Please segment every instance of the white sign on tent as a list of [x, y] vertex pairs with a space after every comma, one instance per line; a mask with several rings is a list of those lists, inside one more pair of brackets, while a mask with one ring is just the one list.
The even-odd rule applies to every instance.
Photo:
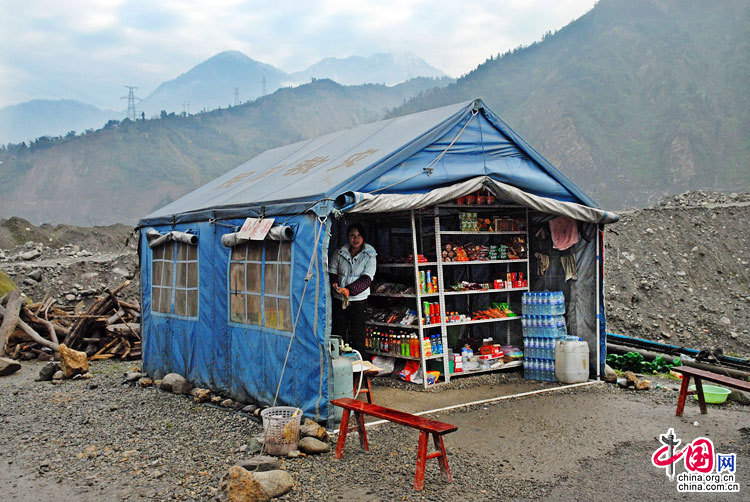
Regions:
[[247, 218], [244, 223], [237, 236], [239, 239], [250, 240], [264, 240], [275, 220], [272, 218]]

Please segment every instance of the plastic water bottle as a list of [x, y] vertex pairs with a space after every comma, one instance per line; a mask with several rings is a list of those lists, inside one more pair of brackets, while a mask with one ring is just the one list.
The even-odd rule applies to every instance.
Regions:
[[527, 294], [526, 292], [522, 294], [522, 314], [526, 315], [526, 314], [530, 313], [528, 311], [528, 292]]

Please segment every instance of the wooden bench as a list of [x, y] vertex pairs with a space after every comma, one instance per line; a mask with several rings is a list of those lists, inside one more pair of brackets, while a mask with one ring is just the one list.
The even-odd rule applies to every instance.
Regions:
[[[426, 459], [438, 458], [443, 479], [448, 482], [452, 481], [443, 439], [443, 435], [457, 430], [457, 426], [434, 420], [424, 418], [400, 411], [391, 409], [349, 398], [332, 399], [331, 404], [344, 408], [335, 454], [338, 459], [342, 459], [347, 433], [353, 431], [359, 431], [360, 445], [365, 451], [369, 451], [365, 427], [364, 414], [420, 430], [417, 454], [416, 471], [414, 485], [415, 490], [422, 490], [424, 486]], [[432, 434], [435, 448], [439, 451], [428, 453], [428, 434]], [[357, 423], [356, 427], [349, 428], [349, 420], [350, 412], [354, 413]]]
[[[687, 396], [697, 394], [700, 408], [702, 414], [707, 414], [707, 409], [703, 391], [702, 381], [705, 380], [717, 383], [732, 388], [750, 392], [750, 382], [700, 369], [691, 367], [681, 366], [679, 367], [672, 367], [673, 371], [681, 373], [683, 376], [676, 412], [676, 416], [682, 416]], [[688, 391], [690, 377], [694, 378], [696, 390], [692, 391]]]

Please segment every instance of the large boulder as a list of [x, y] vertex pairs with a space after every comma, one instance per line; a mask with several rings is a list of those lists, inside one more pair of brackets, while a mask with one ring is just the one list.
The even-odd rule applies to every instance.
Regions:
[[86, 353], [74, 350], [69, 348], [64, 344], [60, 344], [58, 351], [58, 356], [60, 360], [61, 369], [63, 373], [64, 378], [71, 378], [76, 375], [88, 372], [88, 359]]
[[275, 470], [251, 473], [240, 466], [236, 465], [229, 468], [228, 472], [222, 477], [219, 487], [223, 500], [234, 502], [243, 502], [266, 501], [286, 493], [293, 487], [293, 479], [287, 471]]
[[21, 366], [19, 363], [11, 359], [0, 357], [0, 376], [5, 376], [10, 375], [20, 370]]
[[189, 394], [193, 387], [184, 377], [176, 373], [169, 373], [161, 380], [160, 387], [163, 390], [170, 391], [176, 394]]

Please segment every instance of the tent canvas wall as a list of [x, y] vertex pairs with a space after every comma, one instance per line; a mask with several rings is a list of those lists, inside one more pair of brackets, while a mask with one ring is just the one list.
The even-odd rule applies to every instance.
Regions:
[[[151, 375], [179, 372], [195, 384], [221, 391], [238, 399], [274, 403], [282, 368], [286, 365], [276, 404], [298, 406], [311, 418], [324, 421], [332, 416], [329, 401], [332, 383], [329, 372], [330, 301], [327, 262], [334, 215], [407, 210], [443, 202], [485, 186], [502, 198], [545, 214], [570, 216], [593, 227], [596, 240], [581, 247], [581, 282], [580, 295], [581, 333], [590, 343], [596, 364], [591, 373], [595, 376], [603, 369], [605, 345], [602, 288], [602, 224], [616, 221], [617, 216], [602, 210], [584, 193], [525, 142], [479, 100], [454, 105], [355, 127], [265, 152], [202, 187], [143, 218], [139, 223], [141, 230], [143, 367]], [[221, 242], [223, 236], [236, 232], [247, 217], [275, 218], [274, 225], [290, 226], [294, 236], [289, 245], [267, 240], [247, 245], [242, 257]], [[194, 245], [164, 236], [157, 247], [148, 247], [155, 237], [177, 231], [193, 236]], [[242, 290], [236, 281], [244, 276]]]

